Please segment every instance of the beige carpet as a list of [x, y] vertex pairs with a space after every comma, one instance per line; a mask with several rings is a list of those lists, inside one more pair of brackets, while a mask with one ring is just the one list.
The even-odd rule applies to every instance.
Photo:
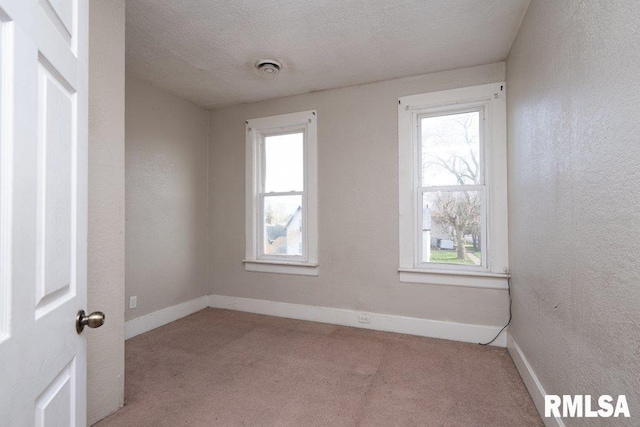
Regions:
[[387, 426], [542, 426], [531, 399], [505, 349], [265, 316], [210, 308], [126, 341], [126, 388], [125, 407], [97, 424], [101, 427], [119, 426]]

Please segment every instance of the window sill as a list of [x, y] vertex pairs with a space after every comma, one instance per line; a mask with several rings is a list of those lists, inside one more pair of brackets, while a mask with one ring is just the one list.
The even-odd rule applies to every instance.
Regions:
[[455, 286], [489, 289], [507, 290], [510, 275], [506, 273], [483, 272], [477, 271], [428, 270], [424, 269], [398, 268], [400, 282], [405, 283], [432, 284], [432, 285]]
[[308, 276], [319, 276], [319, 267], [317, 263], [289, 262], [283, 261], [261, 260], [243, 260], [245, 271], [281, 274], [301, 275]]

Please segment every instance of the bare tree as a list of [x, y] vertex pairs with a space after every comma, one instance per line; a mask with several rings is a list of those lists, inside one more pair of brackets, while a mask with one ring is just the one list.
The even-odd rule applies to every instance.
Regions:
[[432, 219], [438, 223], [453, 230], [457, 248], [457, 260], [466, 260], [466, 246], [465, 235], [472, 234], [467, 230], [471, 230], [478, 225], [480, 207], [478, 198], [475, 193], [464, 191], [459, 192], [444, 192], [438, 193], [435, 203], [435, 208], [432, 212]]
[[[453, 147], [447, 153], [444, 149], [439, 152], [423, 152], [423, 175], [431, 168], [436, 168], [452, 175], [458, 185], [474, 184], [479, 182], [479, 161], [477, 149], [478, 145], [477, 137], [472, 130], [475, 123], [472, 114], [461, 114], [457, 116], [450, 116], [451, 124], [459, 128], [461, 139], [465, 144], [465, 152], [460, 151], [460, 143], [454, 151], [453, 144], [442, 130], [438, 133], [433, 133], [428, 136], [436, 141], [438, 145]], [[432, 217], [433, 221], [453, 231], [457, 247], [457, 260], [467, 260], [465, 235], [471, 235], [475, 250], [480, 246], [480, 201], [476, 192], [468, 191], [442, 191], [437, 193], [435, 201], [435, 207], [432, 211]]]

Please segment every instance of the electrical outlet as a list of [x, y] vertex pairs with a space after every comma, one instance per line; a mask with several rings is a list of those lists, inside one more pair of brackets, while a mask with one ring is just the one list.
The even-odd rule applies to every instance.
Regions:
[[367, 313], [360, 313], [358, 316], [358, 322], [361, 323], [369, 324], [370, 322], [370, 315]]
[[131, 296], [129, 300], [129, 308], [132, 309], [137, 307], [137, 296]]

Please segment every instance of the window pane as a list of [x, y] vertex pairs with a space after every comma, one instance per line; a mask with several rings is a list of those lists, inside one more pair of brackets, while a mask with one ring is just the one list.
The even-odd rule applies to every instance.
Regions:
[[422, 118], [421, 123], [422, 169], [422, 186], [467, 185], [481, 183], [480, 176], [481, 171], [480, 162], [480, 132], [479, 121], [480, 115], [478, 111], [474, 112]]
[[302, 195], [296, 195], [294, 196], [268, 196], [264, 198], [264, 255], [301, 256], [302, 252], [303, 237], [302, 232]]
[[293, 134], [267, 136], [264, 141], [265, 165], [265, 179], [264, 186], [265, 192], [276, 192], [303, 191], [304, 180], [303, 179], [303, 171], [304, 165], [303, 156], [304, 136], [302, 132]]
[[422, 250], [422, 262], [474, 265], [482, 265], [481, 243], [482, 239], [481, 214], [481, 202], [480, 191], [440, 191], [423, 193]]

